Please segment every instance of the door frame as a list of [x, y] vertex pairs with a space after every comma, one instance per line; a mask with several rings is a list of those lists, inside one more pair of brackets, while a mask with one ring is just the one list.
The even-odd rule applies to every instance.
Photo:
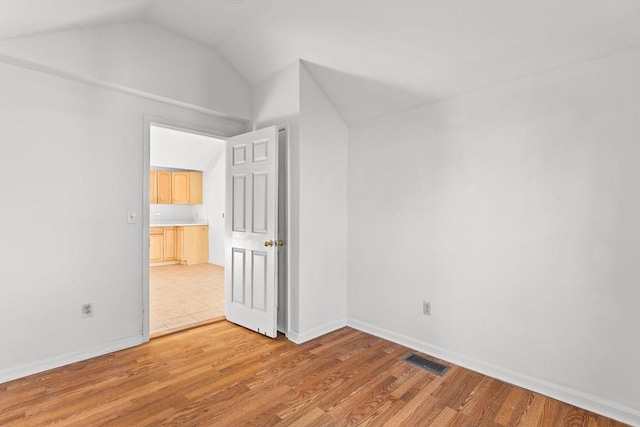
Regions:
[[[279, 233], [278, 239], [280, 239], [284, 230], [285, 244], [284, 248], [285, 250], [284, 263], [285, 261], [284, 276], [280, 271], [280, 261], [278, 261], [278, 303], [280, 300], [280, 293], [285, 292], [284, 298], [285, 304], [283, 316], [283, 331], [278, 328], [279, 317], [277, 320], [277, 331], [284, 333], [287, 338], [290, 334], [289, 324], [291, 310], [290, 289], [290, 281], [289, 283], [291, 265], [290, 260], [291, 219], [290, 206], [290, 154], [289, 150], [290, 144], [290, 128], [288, 123], [277, 126], [277, 132], [279, 155], [278, 163], [282, 160], [280, 166], [284, 166], [284, 170], [279, 170], [279, 187], [278, 191], [279, 197], [278, 203], [279, 219], [280, 224], [280, 216], [284, 214], [284, 227], [278, 227]], [[284, 141], [282, 145], [280, 143], [280, 134], [284, 133]], [[284, 178], [284, 182], [281, 182], [280, 178]], [[281, 281], [284, 281], [281, 288]]]
[[[142, 219], [141, 223], [142, 227], [142, 328], [143, 342], [148, 342], [150, 338], [149, 272], [150, 264], [149, 257], [150, 211], [150, 126], [155, 125], [216, 138], [225, 141], [235, 135], [212, 128], [192, 123], [160, 116], [144, 114], [143, 135], [143, 174], [142, 178], [143, 188]], [[289, 128], [288, 124], [277, 126], [278, 137], [281, 131], [285, 132], [284, 148], [284, 161], [286, 165], [285, 182], [284, 199], [286, 220], [286, 232], [289, 239], [291, 235], [290, 222], [290, 185]], [[289, 323], [291, 306], [290, 301], [290, 287], [288, 278], [290, 277], [290, 247], [285, 251], [286, 271], [286, 281], [284, 288], [286, 292], [285, 335], [289, 336]]]
[[143, 341], [146, 342], [150, 340], [150, 315], [149, 292], [149, 273], [150, 263], [149, 259], [150, 195], [150, 131], [150, 126], [153, 125], [169, 128], [186, 132], [199, 134], [212, 137], [226, 141], [231, 135], [222, 131], [193, 123], [160, 116], [145, 114], [143, 126], [144, 133], [143, 144], [143, 181], [142, 238], [142, 313], [143, 327], [142, 329]]

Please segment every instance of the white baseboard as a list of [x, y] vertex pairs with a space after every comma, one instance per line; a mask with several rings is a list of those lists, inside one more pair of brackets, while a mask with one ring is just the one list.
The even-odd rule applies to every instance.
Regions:
[[139, 345], [145, 342], [144, 337], [141, 335], [116, 341], [105, 345], [101, 345], [85, 351], [54, 357], [33, 363], [19, 366], [14, 368], [6, 369], [0, 369], [0, 384], [20, 378], [63, 366], [80, 361]]
[[301, 333], [290, 329], [286, 337], [291, 341], [297, 344], [301, 344], [348, 325], [346, 319], [341, 319], [336, 321], [323, 325]]
[[543, 380], [509, 370], [459, 354], [437, 346], [354, 319], [347, 318], [347, 326], [351, 327], [388, 340], [418, 351], [500, 380], [570, 404], [634, 426], [640, 426], [640, 411], [611, 402], [594, 395], [569, 388]]

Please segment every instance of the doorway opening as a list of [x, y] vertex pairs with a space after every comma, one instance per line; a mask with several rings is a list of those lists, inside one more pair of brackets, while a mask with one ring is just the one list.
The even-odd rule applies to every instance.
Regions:
[[[225, 282], [225, 265], [229, 264], [228, 241], [225, 215], [229, 215], [231, 205], [227, 205], [229, 156], [227, 139], [233, 135], [222, 135], [214, 129], [154, 116], [144, 116], [144, 200], [148, 202], [143, 205], [143, 266], [142, 273], [143, 335], [147, 339], [225, 319], [226, 307], [230, 293]], [[282, 125], [277, 128], [278, 160], [278, 195], [277, 199], [278, 233], [276, 240], [283, 242], [288, 240], [289, 233], [289, 149], [288, 126]], [[290, 301], [288, 286], [290, 250], [288, 246], [279, 248], [276, 268], [277, 306], [277, 331], [288, 336]], [[155, 148], [162, 144], [161, 134], [174, 132], [185, 138], [200, 137], [205, 138], [207, 149], [214, 145], [219, 149], [213, 157], [200, 153], [198, 157], [202, 164], [196, 168], [185, 160], [189, 152], [184, 144], [165, 157]], [[186, 295], [160, 294], [154, 283], [157, 276], [165, 272], [164, 286], [174, 291], [178, 288], [185, 288]], [[194, 299], [208, 307], [196, 304], [193, 309], [182, 307], [172, 312], [168, 302], [175, 303], [182, 299]], [[166, 195], [166, 185], [179, 186], [177, 194]], [[170, 319], [180, 319], [170, 322], [161, 320], [160, 311], [169, 312]], [[196, 280], [216, 288], [197, 289]], [[180, 274], [188, 266], [195, 277]], [[208, 254], [199, 262], [194, 259], [208, 249]], [[198, 188], [202, 194], [202, 201], [190, 196], [199, 194]], [[206, 226], [206, 233], [197, 231]], [[189, 322], [183, 314], [193, 318]], [[179, 284], [182, 278], [188, 284]], [[206, 248], [198, 252], [197, 247]], [[177, 205], [170, 208], [166, 205]]]
[[225, 202], [225, 139], [202, 133], [151, 122], [149, 127], [149, 333], [152, 338], [196, 326], [224, 319], [224, 282], [225, 240], [224, 222]]

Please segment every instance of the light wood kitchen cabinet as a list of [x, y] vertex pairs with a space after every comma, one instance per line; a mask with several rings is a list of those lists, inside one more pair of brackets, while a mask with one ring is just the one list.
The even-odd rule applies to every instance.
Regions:
[[199, 226], [169, 227], [150, 227], [150, 263], [164, 263], [162, 265], [178, 262], [182, 264], [189, 265], [208, 263], [209, 253], [208, 226], [203, 225]]
[[189, 204], [203, 204], [203, 176], [202, 172], [195, 172], [191, 171], [193, 172], [189, 172]]
[[184, 252], [183, 248], [184, 240], [184, 227], [176, 227], [176, 259], [181, 263], [184, 258]]
[[157, 204], [158, 191], [157, 178], [157, 171], [151, 171], [150, 174], [150, 186], [149, 184], [150, 192], [150, 203], [153, 204]]
[[162, 262], [164, 257], [164, 235], [162, 227], [152, 227], [150, 231], [150, 241], [149, 254], [150, 262]]
[[203, 204], [203, 172], [193, 171], [176, 172], [153, 170], [150, 173], [150, 204]]
[[164, 261], [172, 261], [176, 260], [176, 227], [164, 227], [164, 234], [163, 232], [164, 240]]
[[172, 204], [189, 204], [189, 192], [190, 188], [189, 183], [189, 172], [172, 172]]
[[182, 235], [182, 238], [178, 237], [178, 242], [177, 246], [179, 255], [178, 260], [183, 264], [190, 265], [208, 263], [209, 255], [208, 226], [188, 226], [186, 227], [178, 227], [182, 231], [178, 231], [178, 236]]
[[184, 227], [183, 257], [187, 265], [195, 264], [208, 263], [209, 253], [208, 230], [208, 226], [191, 226], [189, 227]]
[[164, 171], [157, 171], [157, 204], [172, 204], [172, 172]]

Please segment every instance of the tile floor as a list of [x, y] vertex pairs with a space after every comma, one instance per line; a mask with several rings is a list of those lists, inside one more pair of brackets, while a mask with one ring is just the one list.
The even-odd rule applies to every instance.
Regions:
[[191, 266], [177, 265], [150, 267], [150, 332], [152, 336], [182, 329], [197, 323], [214, 319], [224, 316], [224, 268], [210, 264], [200, 264]]

